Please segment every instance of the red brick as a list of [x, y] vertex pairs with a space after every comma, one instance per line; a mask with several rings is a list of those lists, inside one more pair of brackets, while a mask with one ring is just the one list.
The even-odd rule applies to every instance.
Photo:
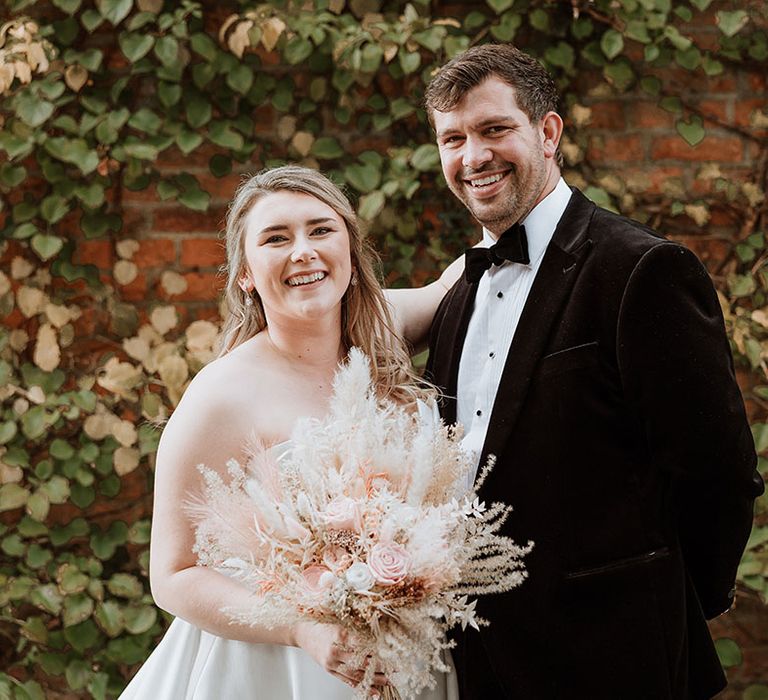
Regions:
[[725, 137], [708, 135], [695, 147], [690, 146], [681, 136], [662, 137], [652, 140], [651, 157], [655, 160], [673, 159], [687, 161], [695, 161], [740, 162], [743, 158], [743, 143], [738, 137]]
[[203, 142], [200, 146], [188, 154], [185, 154], [177, 148], [170, 148], [164, 151], [157, 163], [157, 166], [161, 172], [168, 168], [189, 168], [194, 166], [207, 168], [210, 157], [215, 154], [221, 152], [221, 149], [212, 144]]
[[130, 283], [126, 285], [115, 285], [119, 295], [124, 301], [145, 301], [147, 298], [147, 275], [140, 271], [136, 278]]
[[[711, 269], [715, 268], [732, 252], [732, 245], [730, 241], [720, 239], [704, 238], [700, 236], [690, 236], [682, 239], [681, 242], [689, 248], [698, 256], [701, 261]], [[696, 225], [691, 228], [698, 228]]]
[[16, 306], [7, 316], [3, 317], [3, 325], [9, 328], [18, 328], [26, 324], [27, 319]]
[[176, 232], [180, 233], [189, 232], [198, 232], [213, 233], [221, 229], [226, 213], [226, 207], [210, 207], [207, 212], [197, 212], [184, 207], [170, 207], [156, 210], [154, 216], [153, 229], [157, 231]]
[[111, 240], [103, 240], [87, 240], [76, 242], [73, 258], [73, 262], [77, 264], [92, 264], [101, 269], [110, 269], [114, 262], [115, 256]]
[[632, 126], [644, 128], [669, 128], [673, 127], [674, 119], [671, 113], [659, 107], [655, 102], [643, 101], [633, 104], [629, 110], [629, 120]]
[[[185, 301], [200, 301], [217, 300], [223, 288], [224, 279], [215, 273], [203, 272], [191, 272], [183, 275], [188, 284], [188, 288], [184, 293], [174, 296], [174, 300]], [[165, 294], [161, 289], [160, 294]]]
[[760, 73], [750, 73], [748, 76], [749, 88], [754, 93], [765, 93], [768, 88], [768, 77], [764, 71]]
[[768, 113], [768, 105], [765, 98], [760, 99], [750, 99], [740, 100], [735, 103], [734, 118], [735, 125], [751, 128], [751, 116], [754, 111], [762, 111]]
[[206, 238], [188, 239], [182, 241], [181, 256], [181, 265], [184, 267], [208, 267], [219, 266], [225, 262], [225, 255], [224, 244], [222, 240]]
[[606, 135], [591, 138], [587, 156], [590, 160], [600, 162], [609, 162], [613, 161], [642, 163], [645, 159], [645, 151], [640, 135]]
[[128, 204], [124, 208], [122, 214], [122, 227], [121, 232], [123, 236], [136, 238], [140, 237], [149, 230], [151, 218], [151, 212], [147, 210], [146, 206]]
[[653, 193], [660, 193], [664, 191], [664, 187], [667, 182], [673, 178], [680, 178], [683, 174], [684, 170], [679, 167], [665, 167], [659, 166], [642, 172], [650, 181], [648, 192]]
[[147, 268], [161, 266], [165, 266], [170, 263], [175, 263], [176, 259], [176, 247], [174, 241], [169, 239], [145, 239], [139, 241], [139, 248], [132, 258], [139, 268]]
[[211, 195], [214, 200], [223, 200], [229, 203], [233, 198], [236, 190], [243, 180], [243, 175], [240, 173], [230, 173], [230, 174], [219, 178], [209, 174], [199, 176], [200, 186]]
[[591, 119], [588, 124], [587, 128], [591, 129], [595, 128], [620, 129], [625, 125], [624, 104], [618, 101], [608, 101], [593, 103], [588, 105], [591, 109]]
[[718, 100], [710, 99], [700, 101], [697, 106], [708, 124], [726, 123], [730, 121], [727, 114], [728, 106], [728, 100]]

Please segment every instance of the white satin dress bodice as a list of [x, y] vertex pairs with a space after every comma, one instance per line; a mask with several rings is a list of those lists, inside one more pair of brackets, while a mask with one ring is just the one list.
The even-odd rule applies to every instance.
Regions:
[[[251, 643], [226, 639], [209, 633], [180, 618], [175, 618], [159, 644], [120, 696], [120, 700], [351, 700], [353, 693], [351, 688], [328, 673], [302, 649], [283, 645]], [[458, 690], [454, 671], [448, 674], [436, 672], [437, 688], [420, 693], [417, 700], [458, 700]], [[278, 461], [290, 447], [290, 443], [282, 443], [271, 448], [278, 453]]]

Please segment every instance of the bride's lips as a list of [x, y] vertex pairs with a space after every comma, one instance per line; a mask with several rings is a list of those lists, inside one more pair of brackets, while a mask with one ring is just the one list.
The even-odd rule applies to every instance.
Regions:
[[[493, 197], [503, 189], [507, 180], [511, 170], [503, 170], [505, 171], [485, 172], [476, 174], [469, 178], [463, 178], [462, 181], [466, 189], [474, 199], [484, 199]], [[500, 176], [498, 180], [489, 184], [479, 185], [472, 184]]]

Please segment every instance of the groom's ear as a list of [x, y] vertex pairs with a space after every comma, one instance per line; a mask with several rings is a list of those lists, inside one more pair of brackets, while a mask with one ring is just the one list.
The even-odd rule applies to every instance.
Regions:
[[549, 111], [543, 118], [541, 122], [541, 134], [545, 157], [550, 158], [555, 158], [559, 144], [563, 131], [563, 121], [559, 114], [553, 111]]

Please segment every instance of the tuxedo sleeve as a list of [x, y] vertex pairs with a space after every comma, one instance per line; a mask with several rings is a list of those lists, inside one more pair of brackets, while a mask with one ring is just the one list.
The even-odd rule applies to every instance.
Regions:
[[763, 492], [763, 482], [756, 470], [756, 455], [733, 365], [718, 299], [706, 270], [691, 252], [675, 243], [663, 242], [646, 252], [631, 273], [622, 298], [617, 329], [617, 357], [624, 392], [644, 431], [651, 460], [669, 480], [677, 534], [683, 558], [707, 619], [730, 608], [737, 567], [752, 526], [754, 499]]

